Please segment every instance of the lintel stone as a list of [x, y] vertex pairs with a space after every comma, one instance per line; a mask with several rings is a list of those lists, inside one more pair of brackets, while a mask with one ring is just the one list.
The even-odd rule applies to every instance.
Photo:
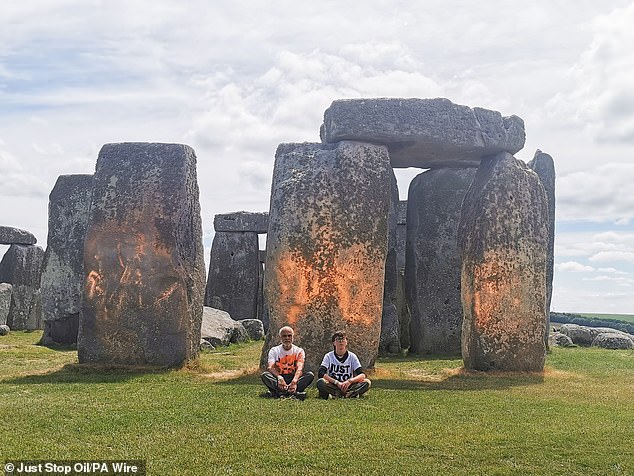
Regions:
[[482, 157], [504, 152], [515, 153], [523, 148], [525, 141], [524, 121], [516, 115], [504, 117], [497, 111], [458, 105], [444, 98], [409, 99], [395, 98], [335, 100], [325, 112], [321, 133], [322, 142], [335, 143], [344, 140], [352, 140], [387, 145], [392, 167], [400, 168], [411, 167], [429, 168], [450, 167], [477, 167]]

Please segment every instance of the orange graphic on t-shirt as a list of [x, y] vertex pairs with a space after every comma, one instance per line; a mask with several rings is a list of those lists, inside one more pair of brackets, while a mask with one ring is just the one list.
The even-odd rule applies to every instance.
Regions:
[[297, 364], [300, 359], [298, 355], [294, 354], [290, 354], [282, 357], [276, 363], [277, 368], [279, 373], [285, 375], [290, 374], [294, 374], [297, 369]]

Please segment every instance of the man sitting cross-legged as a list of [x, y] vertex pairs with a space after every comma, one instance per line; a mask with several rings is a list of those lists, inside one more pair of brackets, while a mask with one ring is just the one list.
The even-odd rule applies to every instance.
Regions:
[[352, 352], [347, 350], [347, 338], [345, 332], [340, 331], [333, 333], [332, 340], [334, 350], [326, 354], [323, 359], [318, 373], [319, 379], [317, 383], [320, 398], [327, 399], [331, 396], [335, 398], [341, 397], [350, 398], [358, 397], [366, 392], [371, 387], [371, 382], [364, 374], [358, 357]]
[[288, 326], [284, 326], [279, 331], [279, 335], [281, 340], [281, 344], [270, 349], [268, 356], [267, 370], [261, 376], [262, 380], [269, 390], [270, 396], [277, 397], [293, 397], [303, 400], [307, 397], [305, 390], [312, 382], [315, 375], [311, 372], [303, 372], [305, 357], [305, 353], [303, 349], [293, 344], [294, 332], [292, 328]]

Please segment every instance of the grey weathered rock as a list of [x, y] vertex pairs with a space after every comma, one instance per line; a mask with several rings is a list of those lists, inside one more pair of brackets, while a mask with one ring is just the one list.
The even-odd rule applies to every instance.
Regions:
[[627, 336], [622, 334], [612, 333], [600, 333], [593, 339], [592, 346], [615, 350], [618, 349], [630, 349], [634, 348], [634, 342], [631, 338]]
[[397, 298], [397, 286], [399, 274], [397, 264], [397, 227], [399, 207], [399, 193], [397, 185], [397, 180], [392, 170], [390, 176], [390, 205], [388, 213], [388, 247], [385, 268], [385, 274], [383, 304], [380, 339], [379, 346], [379, 351], [385, 353], [396, 353], [400, 352], [400, 324], [398, 317], [396, 308]]
[[8, 283], [0, 283], [0, 325], [6, 325], [8, 316], [10, 310], [12, 289], [12, 285]]
[[331, 334], [340, 328], [348, 332], [349, 348], [358, 355], [363, 367], [373, 367], [378, 352], [387, 244], [387, 219], [389, 204], [389, 159], [386, 147], [345, 141], [335, 145], [311, 144], [281, 144], [277, 150], [273, 178], [265, 274], [265, 295], [269, 310], [269, 327], [261, 361], [264, 367], [270, 347], [279, 343], [278, 329], [288, 323], [295, 328], [296, 343], [306, 350], [306, 369], [316, 371], [324, 354], [332, 349]]
[[549, 336], [549, 345], [551, 346], [568, 347], [575, 346], [575, 345], [570, 337], [566, 335], [559, 332], [551, 332]]
[[205, 305], [214, 307], [227, 311], [236, 320], [257, 318], [257, 302], [259, 271], [260, 267], [257, 232], [216, 232], [212, 244], [205, 300]]
[[232, 343], [246, 342], [249, 338], [248, 333], [240, 321], [234, 321], [227, 312], [209, 307], [205, 306], [203, 309], [203, 315], [201, 327], [201, 338], [207, 341], [216, 347], [221, 345], [226, 346]]
[[405, 259], [406, 251], [406, 244], [407, 228], [406, 223], [407, 205], [407, 201], [399, 201], [398, 209], [397, 224], [396, 234], [397, 244], [397, 267], [400, 271], [404, 271], [406, 263]]
[[574, 344], [579, 345], [586, 346], [590, 346], [597, 334], [591, 330], [591, 328], [574, 324], [562, 324], [559, 332], [567, 336], [572, 340]]
[[544, 189], [537, 175], [524, 164], [506, 152], [495, 156], [484, 158], [464, 199], [458, 234], [462, 258], [462, 272], [461, 287], [464, 316], [462, 343], [462, 354], [466, 368], [480, 370], [543, 371], [546, 347], [544, 339], [546, 322], [546, 278], [548, 231], [548, 208]]
[[5, 325], [0, 325], [0, 336], [5, 336], [9, 334], [10, 333], [10, 329], [9, 326]]
[[49, 198], [48, 232], [47, 247], [44, 257], [41, 282], [42, 298], [42, 312], [44, 323], [44, 332], [41, 340], [42, 345], [59, 344], [69, 345], [77, 342], [83, 283], [83, 260], [84, 244], [92, 187], [92, 175], [63, 175], [58, 178]]
[[193, 149], [182, 144], [124, 143], [104, 145], [100, 152], [93, 181], [93, 190], [84, 250], [85, 289], [82, 304], [78, 342], [79, 363], [172, 366], [180, 365], [198, 354], [205, 284], [205, 277], [199, 195], [196, 173], [196, 158]]
[[407, 301], [405, 289], [405, 283], [404, 270], [399, 270], [399, 273], [397, 289], [397, 304], [396, 304], [400, 330], [400, 344], [402, 349], [409, 349], [411, 342], [409, 328], [410, 330], [411, 318], [409, 304]]
[[463, 199], [476, 173], [475, 169], [463, 169], [445, 168], [430, 170], [419, 174], [410, 184], [408, 196], [407, 237], [405, 280], [405, 287], [410, 310], [410, 352], [422, 354], [459, 354], [461, 349], [461, 335], [463, 316], [460, 288], [461, 272], [461, 258], [457, 243], [457, 235]]
[[514, 116], [504, 117], [498, 112], [481, 108], [471, 108], [453, 103], [443, 98], [425, 99], [379, 98], [366, 99], [335, 100], [325, 112], [322, 130], [322, 141], [332, 143], [344, 140], [361, 141], [388, 145], [392, 167], [409, 167], [434, 168], [450, 166], [477, 167], [482, 157], [505, 151], [512, 154], [522, 149], [525, 141], [524, 123], [521, 118]]
[[25, 230], [13, 227], [5, 226], [0, 225], [0, 244], [9, 245], [13, 244], [32, 245], [38, 242], [36, 238], [32, 233]]
[[550, 307], [552, 296], [552, 286], [554, 271], [554, 250], [555, 228], [555, 182], [556, 178], [555, 171], [554, 162], [551, 156], [538, 149], [535, 153], [534, 158], [527, 165], [536, 172], [540, 179], [545, 190], [548, 204], [548, 223], [549, 227], [548, 242], [547, 271], [546, 281], [547, 287], [547, 327], [546, 338], [548, 335], [550, 320]]
[[200, 350], [203, 351], [211, 351], [215, 349], [215, 348], [211, 343], [204, 339], [201, 339], [200, 344]]
[[245, 319], [240, 321], [241, 325], [242, 324], [251, 340], [259, 340], [263, 339], [265, 335], [264, 331], [264, 327], [262, 321], [258, 319]]
[[577, 345], [586, 346], [591, 346], [598, 335], [603, 334], [612, 334], [619, 335], [628, 339], [634, 339], [632, 335], [616, 329], [603, 327], [595, 327], [583, 326], [575, 324], [568, 324], [561, 324], [560, 331], [561, 333], [570, 337], [573, 342]]
[[268, 212], [253, 212], [240, 211], [231, 213], [220, 214], [214, 215], [214, 228], [216, 232], [243, 232], [266, 233], [268, 229]]
[[33, 330], [42, 328], [40, 283], [41, 277], [41, 270], [44, 251], [38, 245], [19, 245], [15, 244], [10, 246], [0, 263], [0, 282], [12, 284], [11, 304], [7, 319], [7, 323], [12, 330]]

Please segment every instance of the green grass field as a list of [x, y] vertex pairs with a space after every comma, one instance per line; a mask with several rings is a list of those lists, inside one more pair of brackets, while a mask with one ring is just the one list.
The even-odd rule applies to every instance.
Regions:
[[610, 319], [622, 321], [627, 322], [634, 323], [634, 315], [628, 314], [611, 314], [589, 313], [583, 313], [579, 316], [590, 318], [603, 319]]
[[256, 368], [262, 343], [252, 343], [203, 354], [198, 363], [187, 369], [149, 372], [97, 371], [76, 365], [76, 352], [53, 350], [33, 345], [41, 334], [16, 332], [0, 339], [0, 459], [146, 459], [150, 475], [264, 475], [279, 474], [334, 475], [634, 475], [634, 351], [612, 351], [593, 348], [554, 349], [548, 357], [546, 371], [542, 374], [490, 374], [462, 372], [460, 359], [385, 358], [378, 361], [371, 391], [361, 400], [318, 400], [313, 386], [306, 401], [264, 399]]

